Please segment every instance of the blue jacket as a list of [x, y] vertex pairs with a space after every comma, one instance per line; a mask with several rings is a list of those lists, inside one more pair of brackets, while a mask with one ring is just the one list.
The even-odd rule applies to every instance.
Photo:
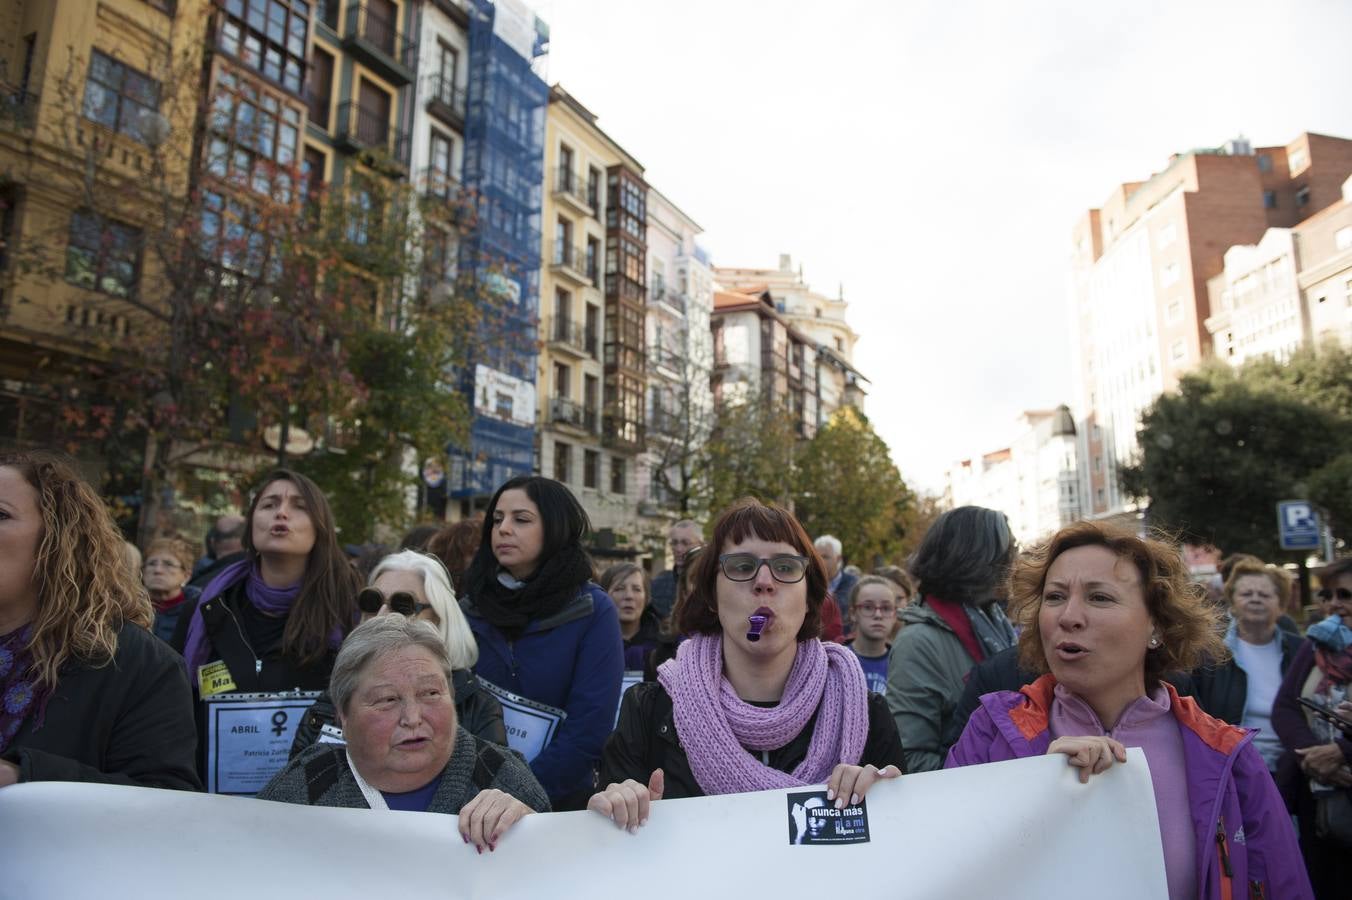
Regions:
[[597, 584], [587, 582], [572, 601], [553, 617], [532, 622], [514, 643], [479, 615], [471, 597], [461, 603], [479, 647], [479, 658], [474, 670], [480, 677], [525, 698], [563, 709], [567, 714], [548, 746], [532, 761], [531, 768], [552, 801], [593, 791], [593, 771], [600, 759], [602, 746], [614, 727], [624, 669], [623, 646], [616, 609], [610, 598]]

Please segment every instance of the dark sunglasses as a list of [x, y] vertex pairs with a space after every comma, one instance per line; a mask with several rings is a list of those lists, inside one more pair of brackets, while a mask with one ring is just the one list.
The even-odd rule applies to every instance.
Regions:
[[430, 604], [418, 602], [412, 594], [404, 591], [395, 592], [387, 598], [379, 589], [369, 587], [362, 590], [358, 596], [357, 601], [360, 611], [367, 614], [378, 614], [387, 603], [392, 611], [408, 617], [416, 616], [425, 610], [432, 609]]
[[761, 566], [767, 566], [773, 579], [781, 583], [791, 584], [801, 581], [805, 576], [808, 563], [808, 557], [793, 555], [781, 555], [770, 558], [760, 558], [750, 553], [731, 553], [718, 556], [723, 574], [731, 581], [746, 582], [754, 580]]
[[1320, 601], [1325, 602], [1332, 600], [1335, 596], [1339, 600], [1345, 602], [1352, 600], [1352, 590], [1345, 588], [1340, 588], [1333, 590], [1325, 588], [1318, 591], [1316, 595]]

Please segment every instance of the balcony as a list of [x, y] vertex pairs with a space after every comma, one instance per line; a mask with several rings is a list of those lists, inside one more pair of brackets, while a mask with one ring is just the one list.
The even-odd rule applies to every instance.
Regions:
[[650, 302], [663, 304], [672, 312], [683, 318], [687, 315], [688, 301], [685, 295], [655, 280], [649, 294]]
[[570, 280], [579, 286], [590, 286], [594, 283], [587, 271], [587, 257], [585, 251], [582, 247], [556, 239], [551, 260], [551, 271]]
[[381, 76], [398, 86], [408, 85], [413, 79], [416, 65], [416, 45], [398, 30], [397, 21], [389, 21], [382, 15], [371, 11], [366, 3], [351, 3], [347, 11], [343, 43], [346, 50]]
[[595, 409], [589, 409], [568, 399], [557, 397], [550, 398], [549, 419], [551, 424], [570, 426], [582, 430], [589, 434], [594, 434], [598, 433], [599, 415]]
[[565, 166], [556, 168], [553, 189], [553, 197], [579, 214], [585, 216], [595, 216], [596, 210], [588, 198], [585, 179]]
[[37, 118], [39, 95], [23, 90], [0, 94], [0, 129], [32, 130]]
[[669, 348], [654, 344], [648, 351], [648, 360], [664, 374], [671, 378], [679, 378], [682, 370], [682, 360], [679, 354]]
[[426, 80], [427, 99], [426, 106], [427, 112], [463, 134], [465, 124], [466, 104], [466, 92], [456, 87], [453, 80], [437, 73]]
[[602, 442], [605, 447], [614, 449], [627, 450], [637, 452], [644, 449], [645, 429], [642, 423], [623, 419], [619, 416], [607, 415], [604, 418], [604, 428], [602, 434]]
[[635, 281], [626, 276], [618, 274], [608, 274], [605, 281], [606, 287], [606, 296], [613, 299], [622, 300], [641, 306], [646, 305], [646, 291], [644, 285], [640, 282]]
[[578, 325], [567, 319], [556, 319], [548, 329], [549, 343], [554, 350], [566, 353], [580, 359], [597, 358], [599, 339], [594, 332], [589, 333], [583, 326]]
[[655, 407], [650, 418], [649, 429], [650, 433], [670, 438], [678, 438], [685, 436], [685, 424], [680, 415], [677, 411]]
[[458, 26], [467, 31], [470, 26], [470, 20], [468, 12], [454, 0], [433, 0], [433, 4], [439, 9], [448, 15]]
[[387, 118], [363, 107], [354, 101], [347, 101], [339, 105], [335, 126], [335, 145], [339, 150], [350, 153], [365, 152], [386, 153], [397, 165], [404, 166], [408, 151], [408, 135], [394, 127]]

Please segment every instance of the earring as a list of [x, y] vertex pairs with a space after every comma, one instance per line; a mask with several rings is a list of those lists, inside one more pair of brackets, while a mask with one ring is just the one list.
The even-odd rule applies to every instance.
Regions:
[[1148, 643], [1149, 649], [1156, 649], [1160, 647], [1161, 643], [1160, 638], [1156, 635], [1152, 634], [1152, 635]]

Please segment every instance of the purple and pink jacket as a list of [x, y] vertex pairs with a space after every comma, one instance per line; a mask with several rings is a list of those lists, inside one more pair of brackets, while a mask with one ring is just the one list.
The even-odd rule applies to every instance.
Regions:
[[[1196, 851], [1198, 896], [1210, 900], [1274, 898], [1305, 900], [1313, 895], [1289, 816], [1260, 754], [1252, 746], [1252, 731], [1231, 726], [1204, 713], [1191, 698], [1180, 698], [1173, 686], [1165, 683], [1183, 738], [1190, 811], [1197, 837]], [[984, 695], [961, 737], [948, 756], [946, 768], [1044, 755], [1051, 743], [1050, 720], [1055, 678], [1046, 674], [1017, 693], [1005, 691]]]

